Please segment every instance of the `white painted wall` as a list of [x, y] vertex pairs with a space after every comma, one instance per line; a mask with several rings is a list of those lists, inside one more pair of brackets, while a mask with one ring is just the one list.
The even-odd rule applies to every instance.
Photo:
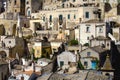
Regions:
[[57, 61], [60, 68], [60, 61], [63, 61], [64, 63], [64, 65], [68, 65], [68, 62], [76, 62], [76, 55], [70, 52], [64, 51], [66, 52], [63, 52], [57, 56]]
[[[50, 15], [52, 16], [52, 23], [53, 23], [51, 26], [48, 22], [48, 28], [49, 26], [54, 27], [54, 24], [53, 22], [55, 18], [59, 19], [59, 15], [63, 15], [63, 19], [64, 17], [66, 22], [66, 26], [68, 29], [69, 27], [68, 25], [67, 27], [68, 23], [75, 22], [73, 23], [78, 24], [80, 21], [80, 17], [82, 21], [82, 22], [93, 19], [96, 19], [96, 17], [93, 13], [93, 11], [97, 9], [97, 7], [90, 6], [92, 7], [88, 6], [89, 7], [78, 7], [74, 8], [76, 7], [72, 8], [62, 8], [54, 10], [52, 10], [46, 11], [48, 10], [44, 11], [46, 10], [39, 11], [39, 13], [32, 13], [31, 16], [33, 17], [34, 15], [34, 18], [39, 19], [41, 19], [42, 20], [44, 16], [46, 20], [46, 21], [44, 22], [49, 21]], [[86, 18], [85, 15], [86, 12], [89, 12], [89, 18]], [[68, 19], [68, 15], [70, 15], [70, 19]], [[75, 15], [76, 18], [74, 18]], [[58, 25], [59, 27], [59, 22]]]
[[[79, 32], [80, 40], [78, 41], [82, 44], [88, 43], [89, 41], [92, 37], [92, 36], [97, 37], [98, 36], [102, 36], [106, 37], [106, 29], [105, 25], [100, 27], [96, 27], [96, 25], [102, 25], [106, 23], [81, 23], [79, 29], [80, 34]], [[89, 31], [87, 33], [87, 29], [86, 31], [87, 27], [89, 27]], [[102, 32], [99, 32], [99, 29], [102, 28]]]
[[14, 38], [6, 38], [2, 41], [5, 43], [5, 47], [14, 47], [16, 44], [16, 39]]
[[98, 53], [94, 51], [89, 48], [81, 52], [80, 53], [81, 58], [87, 57], [87, 52], [90, 52], [90, 56], [95, 57], [99, 60], [99, 53]]

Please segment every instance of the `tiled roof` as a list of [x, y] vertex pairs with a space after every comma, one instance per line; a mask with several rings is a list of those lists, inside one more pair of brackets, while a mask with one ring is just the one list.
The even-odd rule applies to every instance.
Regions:
[[96, 72], [90, 71], [88, 74], [87, 78], [85, 79], [88, 80], [108, 80], [108, 77], [101, 74], [99, 74]]
[[100, 46], [93, 46], [95, 47], [90, 47], [83, 50], [81, 51], [84, 51], [88, 49], [90, 49], [98, 53], [102, 53], [106, 51], [108, 51], [108, 49], [104, 48], [103, 48]]
[[96, 46], [94, 47], [90, 47], [90, 49], [94, 50], [96, 52], [101, 53], [107, 51], [107, 49], [103, 48], [100, 46]]
[[105, 21], [100, 21], [96, 19], [93, 19], [89, 20], [81, 23], [103, 23]]
[[93, 39], [100, 40], [108, 40], [110, 39], [103, 36], [98, 36]]

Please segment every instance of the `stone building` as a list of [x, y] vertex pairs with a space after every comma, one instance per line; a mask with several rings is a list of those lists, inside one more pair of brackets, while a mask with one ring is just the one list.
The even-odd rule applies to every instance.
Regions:
[[72, 62], [76, 63], [77, 61], [76, 55], [68, 51], [65, 51], [63, 52], [57, 56], [57, 62], [59, 67], [61, 68], [65, 66], [69, 66], [69, 63]]
[[[97, 18], [93, 12], [93, 11], [97, 10], [97, 7], [90, 6], [86, 7], [81, 7], [67, 8], [63, 8], [52, 10], [42, 10], [38, 13], [32, 13], [31, 16], [33, 19], [41, 20], [40, 23], [43, 28], [44, 28], [45, 25], [42, 25], [46, 23], [48, 27], [47, 28], [47, 29], [58, 30], [59, 30], [61, 26], [62, 29], [72, 28], [76, 26], [77, 23], [78, 25], [78, 23], [92, 19], [97, 19]], [[30, 27], [35, 27], [35, 26], [30, 25]], [[34, 32], [34, 28], [32, 29]], [[79, 13], [80, 12], [82, 13]]]
[[77, 40], [83, 45], [86, 43], [88, 43], [90, 39], [94, 39], [96, 37], [101, 36], [106, 37], [106, 24], [102, 21], [103, 22], [96, 20], [90, 20], [88, 21], [80, 23], [77, 27], [79, 27], [75, 29], [76, 33], [75, 31], [75, 39]]
[[[96, 69], [103, 66], [105, 59], [106, 54], [107, 55], [108, 50], [99, 46], [93, 46], [95, 47], [91, 47], [81, 51], [80, 53], [81, 59], [80, 57], [81, 62], [85, 69]], [[98, 62], [99, 60], [99, 64]]]

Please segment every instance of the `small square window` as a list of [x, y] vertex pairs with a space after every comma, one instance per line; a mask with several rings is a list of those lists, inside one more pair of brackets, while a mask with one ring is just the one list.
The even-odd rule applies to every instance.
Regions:
[[8, 42], [11, 43], [11, 41]]
[[103, 29], [101, 28], [99, 28], [99, 33], [102, 33], [103, 31]]
[[91, 53], [89, 52], [87, 52], [87, 57], [90, 57]]
[[85, 61], [84, 64], [84, 66], [88, 67], [86, 66], [88, 66], [88, 62]]

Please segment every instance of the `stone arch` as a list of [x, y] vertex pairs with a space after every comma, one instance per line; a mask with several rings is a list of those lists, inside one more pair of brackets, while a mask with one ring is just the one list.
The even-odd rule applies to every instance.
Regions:
[[0, 55], [2, 59], [3, 58], [7, 57], [7, 55], [5, 51], [0, 51]]

